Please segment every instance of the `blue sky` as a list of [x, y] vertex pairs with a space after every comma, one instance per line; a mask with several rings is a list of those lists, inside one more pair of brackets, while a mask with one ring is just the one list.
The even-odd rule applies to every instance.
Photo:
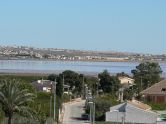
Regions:
[[166, 0], [25, 0], [27, 1], [19, 0], [15, 0], [11, 1], [7, 0], [4, 1], [0, 0], [0, 45], [25, 45], [39, 47], [64, 48], [74, 49], [93, 50], [108, 50], [130, 52], [148, 53], [159, 54], [166, 54]]

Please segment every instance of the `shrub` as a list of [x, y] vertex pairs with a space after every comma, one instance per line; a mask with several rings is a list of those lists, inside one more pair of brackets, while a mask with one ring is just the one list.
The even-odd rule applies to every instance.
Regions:
[[[105, 119], [105, 114], [108, 110], [109, 112], [110, 107], [114, 105], [118, 104], [118, 103], [113, 95], [106, 94], [101, 96], [100, 96], [95, 99], [95, 119], [98, 121], [104, 121]], [[89, 113], [89, 105], [86, 109], [86, 113]]]
[[154, 110], [166, 110], [166, 103], [148, 103], [152, 108]]

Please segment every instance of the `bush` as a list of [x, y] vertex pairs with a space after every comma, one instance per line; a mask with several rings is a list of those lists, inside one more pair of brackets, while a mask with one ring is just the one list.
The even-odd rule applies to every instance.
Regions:
[[0, 107], [0, 123], [1, 123], [4, 117], [4, 114], [1, 108], [1, 104]]
[[148, 103], [152, 108], [154, 110], [166, 110], [166, 103]]
[[[37, 117], [41, 124], [43, 123], [44, 124], [47, 118], [51, 116], [52, 118], [53, 116], [53, 101], [54, 103], [53, 98], [53, 94], [52, 97], [52, 111], [50, 116], [50, 101], [51, 93], [41, 92], [37, 92], [37, 98], [36, 98], [34, 103], [29, 106], [34, 109], [37, 113]], [[60, 98], [57, 96], [56, 99], [56, 118], [58, 118], [58, 111], [59, 113], [58, 109], [61, 107], [61, 102], [62, 102]]]
[[[105, 119], [105, 114], [108, 110], [109, 112], [110, 107], [115, 105], [118, 104], [118, 103], [113, 95], [105, 94], [107, 95], [100, 96], [95, 99], [95, 119], [98, 121], [104, 121]], [[89, 113], [89, 105], [86, 109], [86, 113]]]
[[67, 94], [63, 94], [63, 103], [71, 101], [70, 100], [70, 98], [71, 96]]

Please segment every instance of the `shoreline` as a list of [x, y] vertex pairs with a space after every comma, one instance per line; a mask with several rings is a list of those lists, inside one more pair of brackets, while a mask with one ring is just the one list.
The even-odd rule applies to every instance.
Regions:
[[[0, 75], [9, 75], [7, 74], [11, 75], [9, 74], [13, 75], [17, 74], [16, 75], [18, 74], [27, 75], [44, 75], [55, 74], [59, 74], [63, 72], [64, 71], [66, 70], [26, 70], [12, 69], [1, 69], [0, 71]], [[74, 71], [80, 74], [83, 74], [87, 76], [95, 76], [95, 77], [101, 72], [89, 72], [83, 71], [85, 72], [81, 71]], [[72, 69], [71, 71], [73, 71]]]
[[[27, 70], [11, 69], [1, 69], [0, 71], [0, 75], [22, 75], [26, 76], [31, 75], [37, 75], [41, 76], [39, 75], [47, 76], [51, 74], [59, 74], [63, 72], [64, 71], [66, 70]], [[99, 73], [102, 73], [100, 72], [96, 72], [80, 71], [74, 71], [80, 74], [85, 74], [83, 75], [88, 76], [97, 77]], [[161, 78], [166, 78], [166, 73], [162, 73], [161, 76]], [[115, 75], [118, 73], [110, 73], [110, 75]], [[130, 73], [126, 73], [130, 76], [132, 76], [132, 74]], [[71, 71], [73, 71], [72, 69]]]
[[162, 63], [166, 62], [166, 61], [156, 60], [64, 60], [50, 59], [42, 59], [28, 58], [23, 59], [25, 58], [0, 58], [0, 62], [2, 59], [2, 61], [5, 60], [9, 60], [13, 61], [11, 60], [25, 61], [25, 60], [32, 61], [55, 61], [70, 62], [135, 62], [139, 63], [148, 61], [151, 62], [155, 62]]

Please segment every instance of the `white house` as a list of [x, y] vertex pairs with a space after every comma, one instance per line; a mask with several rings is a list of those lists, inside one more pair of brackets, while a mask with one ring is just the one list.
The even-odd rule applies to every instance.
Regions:
[[124, 76], [121, 76], [117, 78], [119, 79], [121, 84], [126, 85], [133, 85], [134, 83], [134, 79], [133, 79], [129, 77]]
[[48, 80], [38, 80], [33, 82], [32, 83], [33, 87], [38, 91], [49, 92], [51, 92], [52, 86], [52, 81]]
[[138, 101], [134, 100], [130, 101], [128, 101], [124, 103], [111, 107], [109, 112], [106, 112], [106, 121], [109, 122], [122, 122], [129, 123], [146, 124], [156, 124], [157, 120], [157, 116], [158, 116], [156, 112], [151, 111], [151, 107]]

